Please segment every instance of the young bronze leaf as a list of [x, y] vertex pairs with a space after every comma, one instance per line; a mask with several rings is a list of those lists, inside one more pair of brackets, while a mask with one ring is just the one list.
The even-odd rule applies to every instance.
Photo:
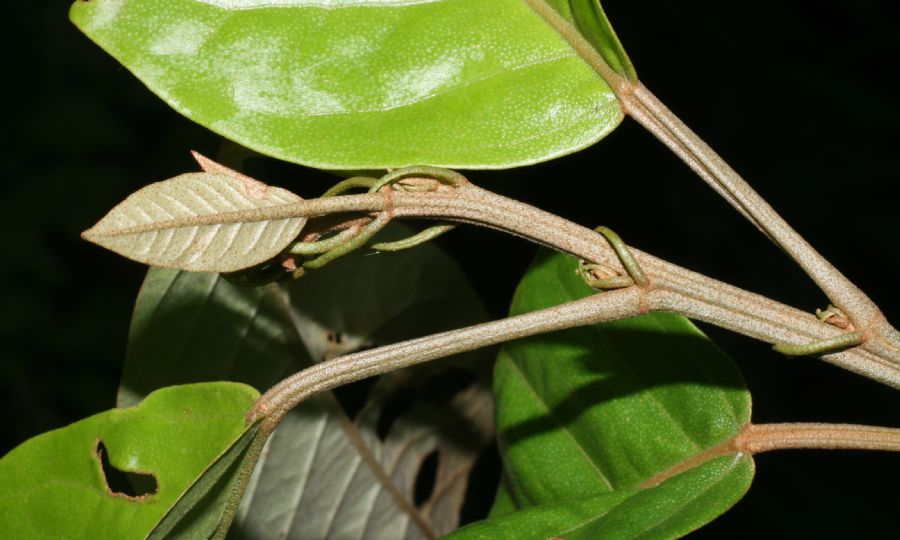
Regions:
[[263, 210], [301, 201], [300, 197], [284, 189], [271, 187], [249, 178], [226, 174], [204, 172], [185, 174], [172, 179], [152, 184], [134, 193], [114, 208], [92, 228], [82, 234], [84, 238], [134, 260], [158, 266], [194, 271], [229, 272], [249, 267], [276, 256], [298, 235], [307, 219], [299, 217], [267, 218]]

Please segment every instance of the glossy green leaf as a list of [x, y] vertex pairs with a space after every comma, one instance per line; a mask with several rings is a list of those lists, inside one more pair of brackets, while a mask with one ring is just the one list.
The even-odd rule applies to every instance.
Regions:
[[622, 76], [634, 82], [637, 82], [637, 75], [633, 66], [606, 15], [599, 0], [543, 0], [574, 25], [579, 31], [600, 53], [609, 66]]
[[224, 136], [267, 155], [322, 168], [346, 169], [389, 168], [420, 164], [462, 168], [501, 168], [541, 161], [581, 149], [599, 140], [622, 120], [622, 110], [608, 86], [543, 19], [521, 0], [278, 0], [93, 0], [74, 2], [70, 15], [75, 24], [179, 112]]
[[754, 474], [753, 459], [747, 455], [733, 455], [712, 460], [648, 489], [625, 488], [595, 496], [559, 502], [549, 502], [483, 521], [461, 529], [447, 537], [447, 540], [545, 540], [549, 538], [563, 538], [567, 540], [661, 540], [680, 537], [698, 528], [727, 510], [733, 503], [734, 486], [748, 486]]
[[[237, 286], [216, 275], [150, 269], [136, 306], [120, 400], [129, 404], [157, 386], [179, 381], [226, 378], [243, 381], [263, 389], [305, 366], [342, 353], [482, 321], [486, 313], [455, 263], [431, 244], [408, 251], [376, 255], [357, 253], [308, 274], [291, 284], [252, 288]], [[381, 377], [369, 391], [369, 397], [359, 415], [350, 419], [330, 393], [308, 401], [292, 412], [272, 436], [250, 484], [231, 534], [239, 538], [355, 538], [365, 530], [385, 538], [419, 538], [447, 533], [456, 527], [470, 469], [493, 432], [489, 386], [477, 382], [444, 399], [434, 400], [447, 363], [434, 365], [439, 371], [424, 369]], [[412, 502], [413, 484], [420, 465], [435, 450], [440, 464], [433, 494], [419, 509]], [[399, 398], [415, 405], [395, 420], [382, 441], [377, 432], [386, 406]], [[490, 369], [490, 355], [483, 352], [460, 357], [460, 362]], [[410, 234], [405, 227], [385, 231], [387, 240]]]
[[[214, 463], [221, 462], [230, 449], [245, 433], [245, 416], [259, 393], [242, 383], [208, 383], [164, 388], [149, 395], [140, 404], [130, 408], [110, 410], [28, 440], [0, 459], [0, 529], [7, 538], [101, 538], [120, 539], [143, 538], [182, 495]], [[129, 473], [140, 473], [145, 490], [129, 492], [129, 484], [116, 479], [115, 469]], [[135, 490], [140, 484], [131, 482]]]
[[[511, 497], [520, 508], [630, 489], [735, 436], [750, 419], [750, 396], [737, 369], [726, 355], [685, 318], [672, 314], [659, 313], [622, 321], [574, 329], [513, 342], [503, 348], [495, 370], [498, 428]], [[594, 294], [575, 273], [576, 261], [569, 257], [542, 252], [519, 286], [511, 310], [515, 315]], [[720, 499], [729, 501], [723, 509], [737, 501], [750, 485], [748, 481], [730, 484], [730, 491], [719, 490]]]

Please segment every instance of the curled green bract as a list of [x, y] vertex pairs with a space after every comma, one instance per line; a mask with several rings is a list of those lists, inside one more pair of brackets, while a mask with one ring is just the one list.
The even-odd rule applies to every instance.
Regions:
[[412, 178], [428, 178], [436, 180], [442, 184], [454, 187], [458, 187], [467, 181], [465, 177], [454, 171], [445, 168], [426, 166], [414, 166], [403, 168], [390, 172], [377, 181], [369, 188], [369, 192], [376, 192], [387, 185], [393, 185], [405, 179]]
[[864, 332], [858, 331], [843, 334], [830, 338], [814, 341], [810, 343], [797, 345], [787, 344], [777, 344], [773, 346], [774, 350], [786, 355], [791, 356], [819, 355], [837, 351], [862, 344], [865, 340]]
[[[634, 285], [643, 287], [648, 284], [649, 280], [638, 262], [633, 255], [628, 247], [616, 233], [607, 227], [599, 226], [595, 230], [605, 238], [615, 252], [627, 274], [618, 276], [614, 270], [604, 265], [581, 261], [576, 271], [589, 286], [596, 289], [605, 290], [622, 288]], [[607, 277], [600, 277], [596, 276], [597, 271]]]
[[401, 240], [390, 242], [383, 242], [371, 245], [372, 249], [383, 252], [396, 251], [412, 248], [434, 239], [443, 234], [455, 228], [456, 224], [443, 224], [430, 227], [416, 234]]

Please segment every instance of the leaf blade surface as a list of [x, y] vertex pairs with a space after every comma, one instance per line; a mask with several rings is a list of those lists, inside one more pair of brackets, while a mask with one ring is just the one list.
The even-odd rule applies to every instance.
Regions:
[[[244, 418], [259, 393], [246, 385], [231, 383], [208, 383], [171, 387], [159, 390], [134, 407], [107, 411], [31, 439], [13, 450], [0, 460], [0, 476], [3, 486], [0, 496], [0, 519], [4, 533], [16, 538], [97, 538], [98, 533], [107, 538], [143, 538], [197, 477], [245, 432]], [[152, 474], [156, 482], [156, 491], [141, 496], [129, 497], [117, 491], [97, 451], [101, 441], [106, 449], [110, 466], [121, 471]]]
[[267, 155], [320, 168], [343, 169], [377, 169], [426, 164], [456, 168], [500, 168], [532, 163], [567, 154], [592, 144], [614, 129], [622, 119], [621, 108], [606, 84], [557, 33], [520, 0], [461, 0], [353, 2], [204, 2], [193, 0], [95, 0], [72, 4], [71, 17], [75, 24], [179, 112], [232, 140]]
[[[213, 274], [191, 273], [154, 268], [149, 271], [136, 306], [119, 401], [129, 404], [157, 386], [181, 380], [239, 379], [262, 389], [316, 361], [364, 348], [482, 321], [486, 314], [455, 263], [430, 244], [409, 251], [377, 256], [350, 255], [319, 271], [310, 272], [289, 286], [239, 287]], [[492, 432], [490, 388], [479, 380], [446, 399], [435, 401], [432, 381], [442, 385], [441, 373], [425, 369], [383, 377], [370, 388], [363, 409], [351, 418], [330, 393], [309, 400], [290, 413], [269, 440], [230, 534], [236, 538], [350, 538], [354, 537], [419, 538], [455, 529], [470, 469]], [[433, 493], [417, 507], [413, 500], [413, 483], [423, 462], [434, 451], [438, 462]], [[414, 405], [385, 428], [383, 415], [412, 396]], [[489, 369], [490, 353], [465, 358], [454, 367], [467, 370], [481, 363]], [[407, 228], [393, 228], [387, 240], [409, 235]]]
[[151, 265], [195, 271], [218, 272], [236, 271], [271, 259], [283, 250], [296, 238], [306, 221], [303, 217], [286, 217], [261, 220], [258, 214], [263, 210], [299, 202], [301, 198], [282, 188], [271, 187], [254, 180], [218, 173], [189, 173], [149, 185], [132, 194], [115, 207], [94, 226], [82, 234], [84, 238], [131, 259]]
[[[667, 478], [676, 467], [727, 443], [750, 421], [750, 396], [737, 369], [727, 356], [686, 319], [672, 314], [658, 313], [621, 321], [578, 328], [505, 344], [495, 369], [495, 389], [500, 447], [503, 451], [509, 497], [519, 509], [558, 503], [563, 500], [584, 501], [605, 494], [617, 494], [647, 488], [648, 482]], [[522, 281], [513, 302], [511, 313], [518, 314], [595, 294], [577, 275], [575, 259], [542, 251]], [[740, 476], [744, 480], [716, 489], [719, 514], [742, 497], [752, 478], [752, 461], [747, 458], [751, 473]], [[696, 528], [717, 515], [696, 511], [696, 520], [684, 515]], [[744, 459], [741, 454], [725, 451], [728, 457]], [[674, 527], [661, 537], [677, 537]], [[696, 490], [684, 493], [685, 501], [697, 494]]]
[[753, 460], [746, 455], [720, 457], [647, 489], [626, 488], [589, 497], [533, 506], [468, 526], [449, 536], [448, 540], [500, 539], [521, 540], [544, 540], [548, 538], [564, 538], [568, 540], [591, 540], [599, 538], [614, 540], [660, 540], [678, 538], [700, 527], [730, 508], [735, 486], [749, 487], [754, 471]]

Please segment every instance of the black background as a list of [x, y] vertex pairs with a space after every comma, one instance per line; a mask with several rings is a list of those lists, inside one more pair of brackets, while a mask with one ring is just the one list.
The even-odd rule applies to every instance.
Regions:
[[[81, 241], [78, 235], [127, 194], [148, 183], [196, 169], [187, 151], [192, 148], [214, 156], [220, 142], [215, 135], [176, 114], [67, 22], [68, 2], [52, 0], [6, 4], [4, 114], [0, 194], [0, 409], [4, 417], [0, 453], [32, 436], [113, 406], [131, 310], [145, 268]], [[706, 0], [675, 2], [608, 0], [605, 6], [646, 85], [732, 164], [790, 222], [880, 305], [890, 320], [900, 321], [896, 280], [900, 264], [897, 246], [898, 206], [893, 187], [900, 178], [898, 80], [900, 65], [900, 5], [894, 0], [764, 0], [747, 4]], [[640, 127], [627, 119], [611, 136], [586, 151], [528, 169], [470, 173], [474, 182], [589, 226], [608, 224], [630, 243], [665, 259], [811, 311], [827, 302], [802, 273]], [[900, 527], [896, 490], [900, 469], [897, 455], [820, 451], [765, 454], [758, 457], [758, 475], [747, 497], [730, 512], [694, 535], [698, 538], [894, 538]], [[753, 393], [755, 422], [818, 421], [897, 425], [900, 395], [888, 388], [809, 358], [787, 359], [771, 352], [766, 345], [712, 328], [703, 327], [736, 359]], [[490, 231], [466, 229], [440, 240], [463, 263], [494, 317], [503, 316], [517, 280], [535, 252], [531, 245]], [[313, 197], [322, 184], [323, 175], [272, 162], [250, 162], [262, 179]]]

